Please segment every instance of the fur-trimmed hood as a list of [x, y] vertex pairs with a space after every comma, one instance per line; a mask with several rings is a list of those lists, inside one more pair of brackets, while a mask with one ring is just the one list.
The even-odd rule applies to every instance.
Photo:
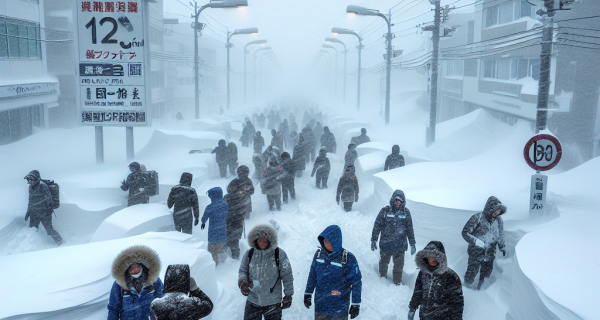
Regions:
[[[443, 244], [439, 241], [431, 241], [425, 248], [417, 253], [415, 257], [415, 261], [417, 266], [422, 272], [429, 273], [433, 273], [439, 275], [444, 274], [448, 269], [447, 260]], [[432, 257], [436, 259], [438, 263], [437, 267], [433, 268], [428, 265], [427, 258]]]
[[160, 273], [161, 267], [160, 259], [156, 251], [145, 245], [134, 245], [122, 251], [113, 261], [111, 273], [116, 282], [123, 288], [127, 289], [128, 285], [125, 277], [125, 273], [131, 265], [136, 263], [141, 264], [149, 270], [148, 278], [144, 284], [144, 286], [151, 286], [158, 278]]
[[248, 234], [247, 240], [250, 247], [255, 249], [260, 250], [255, 242], [260, 238], [264, 238], [268, 240], [270, 245], [269, 248], [277, 248], [278, 244], [277, 230], [269, 223], [259, 223], [252, 228]]

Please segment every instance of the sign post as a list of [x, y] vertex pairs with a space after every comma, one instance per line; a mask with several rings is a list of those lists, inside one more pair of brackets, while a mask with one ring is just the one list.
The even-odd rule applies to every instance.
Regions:
[[539, 173], [542, 171], [546, 171], [551, 169], [558, 164], [562, 156], [562, 146], [557, 138], [548, 134], [540, 134], [531, 138], [526, 144], [523, 152], [525, 160], [530, 167], [536, 170], [536, 174], [532, 175], [530, 191], [530, 205], [529, 209], [530, 215], [537, 216], [545, 215], [548, 176]]
[[[93, 1], [77, 0], [77, 24], [78, 36], [79, 80], [81, 103], [81, 124], [98, 127], [107, 126], [127, 127], [127, 156], [129, 161], [133, 156], [133, 126], [147, 126], [146, 110], [149, 102], [146, 85], [146, 72], [150, 70], [148, 63], [149, 59], [145, 27], [147, 23], [146, 5], [145, 0], [110, 1], [106, 0]], [[96, 136], [97, 163], [103, 163], [103, 146], [97, 144], [103, 142], [101, 130], [96, 129]]]

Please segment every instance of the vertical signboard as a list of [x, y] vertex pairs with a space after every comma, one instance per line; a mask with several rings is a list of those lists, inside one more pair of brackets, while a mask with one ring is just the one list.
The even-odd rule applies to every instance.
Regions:
[[530, 199], [530, 205], [529, 209], [530, 215], [537, 216], [544, 215], [545, 213], [548, 177], [539, 173], [541, 171], [546, 171], [551, 169], [558, 164], [562, 156], [562, 146], [557, 138], [548, 134], [538, 134], [530, 139], [526, 144], [524, 148], [523, 153], [526, 163], [533, 169], [537, 171], [531, 178]]
[[145, 73], [149, 70], [146, 64], [144, 28], [145, 25], [142, 0], [116, 1], [101, 0], [97, 1], [76, 0], [78, 5], [77, 23], [78, 35], [79, 78], [81, 106], [81, 123], [85, 125], [102, 126], [146, 126], [146, 115], [147, 101], [146, 96]]

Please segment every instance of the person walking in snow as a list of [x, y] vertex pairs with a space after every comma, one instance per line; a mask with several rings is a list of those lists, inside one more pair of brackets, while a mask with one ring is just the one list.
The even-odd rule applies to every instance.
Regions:
[[283, 203], [286, 204], [288, 203], [288, 191], [290, 197], [295, 201], [295, 188], [294, 184], [295, 172], [295, 162], [291, 158], [288, 152], [283, 152], [281, 156], [281, 165], [283, 172], [275, 178], [281, 182]]
[[400, 153], [400, 148], [397, 144], [392, 147], [392, 152], [391, 154], [387, 156], [384, 166], [384, 171], [390, 170], [401, 167], [405, 166], [405, 162], [404, 158]]
[[461, 320], [464, 307], [464, 300], [462, 290], [461, 281], [458, 275], [451, 269], [447, 266], [447, 259], [444, 247], [442, 243], [438, 241], [431, 241], [425, 248], [417, 253], [415, 260], [417, 266], [419, 270], [413, 293], [409, 306], [408, 320], [414, 320], [414, 316], [418, 307], [419, 309], [419, 318], [422, 320]]
[[265, 117], [264, 113], [260, 113], [260, 115], [258, 117], [258, 121], [257, 121], [259, 129], [260, 128], [264, 128], [265, 126], [266, 117]]
[[299, 141], [299, 137], [296, 131], [291, 131], [288, 137], [288, 143], [287, 145], [288, 149], [293, 150], [298, 143]]
[[327, 152], [334, 153], [336, 153], [336, 143], [335, 136], [330, 131], [329, 127], [325, 126], [324, 128], [323, 126], [323, 133], [320, 138], [321, 147], [325, 147], [327, 150]]
[[265, 144], [264, 137], [261, 136], [261, 131], [257, 131], [255, 135], [254, 134], [253, 143], [254, 153], [259, 153], [260, 155], [263, 151], [262, 148], [263, 148]]
[[[242, 294], [248, 297], [245, 305], [244, 320], [268, 320], [278, 320], [282, 318], [282, 309], [288, 309], [291, 305], [294, 292], [292, 267], [285, 251], [278, 247], [278, 241], [277, 230], [269, 223], [260, 223], [253, 227], [248, 234], [248, 244], [250, 248], [244, 254], [239, 268], [238, 285]], [[282, 299], [282, 290], [285, 295]]]
[[271, 156], [267, 162], [267, 166], [263, 169], [263, 173], [261, 183], [260, 183], [263, 194], [266, 194], [270, 212], [271, 211], [281, 211], [281, 182], [276, 179], [282, 172], [283, 170], [278, 164], [277, 157]]
[[213, 304], [210, 298], [202, 291], [198, 287], [193, 277], [190, 276], [190, 267], [186, 264], [176, 264], [167, 266], [164, 285], [163, 297], [153, 300], [151, 304], [151, 309], [153, 314], [157, 320], [196, 320], [207, 316], [213, 311]]
[[216, 266], [225, 259], [224, 254], [226, 250], [227, 230], [226, 220], [228, 215], [228, 204], [223, 198], [223, 190], [219, 187], [214, 187], [207, 191], [208, 196], [211, 200], [211, 204], [206, 207], [201, 220], [201, 229], [205, 229], [205, 223], [210, 219], [208, 234], [208, 245], [207, 249], [211, 254]]
[[216, 154], [216, 162], [219, 168], [220, 176], [221, 178], [225, 178], [227, 174], [227, 165], [229, 164], [228, 159], [228, 150], [225, 139], [222, 139], [218, 141], [218, 146], [210, 153], [212, 154]]
[[293, 149], [293, 160], [295, 164], [296, 176], [296, 177], [300, 178], [301, 177], [303, 172], [306, 168], [306, 145], [302, 134], [300, 134], [299, 137], [298, 143]]
[[255, 131], [255, 129], [249, 119], [245, 121], [243, 131], [242, 129], [242, 134], [239, 140], [241, 143], [242, 141], [242, 147], [248, 147], [249, 145], [252, 141], [250, 140], [254, 137]]
[[272, 135], [271, 146], [277, 147], [280, 151], [280, 152], [283, 150], [284, 146], [283, 135], [282, 137], [281, 132], [278, 132], [274, 129], [272, 129], [271, 132]]
[[227, 147], [227, 163], [229, 167], [229, 170], [231, 175], [235, 175], [238, 165], [238, 152], [236, 144], [234, 142], [230, 142]]
[[191, 173], [184, 172], [180, 179], [180, 184], [173, 187], [170, 192], [168, 197], [167, 204], [169, 209], [174, 206], [173, 216], [175, 228], [178, 231], [189, 234], [192, 234], [192, 223], [195, 219], [194, 226], [198, 225], [199, 219], [199, 210], [198, 197], [195, 189], [191, 187], [193, 176]]
[[381, 209], [375, 221], [372, 232], [371, 243], [371, 248], [374, 252], [377, 248], [377, 241], [379, 240], [380, 255], [379, 268], [379, 273], [381, 277], [387, 278], [387, 273], [389, 262], [393, 257], [393, 283], [400, 286], [402, 279], [405, 252], [408, 248], [408, 243], [410, 243], [411, 255], [414, 255], [416, 251], [416, 244], [413, 227], [412, 218], [409, 210], [406, 206], [405, 195], [401, 190], [395, 190], [390, 200], [389, 205]]
[[330, 162], [326, 155], [327, 155], [327, 151], [325, 148], [321, 148], [319, 152], [319, 156], [315, 160], [312, 171], [311, 176], [312, 177], [316, 174], [316, 187], [320, 189], [327, 189], [327, 181], [329, 176], [331, 165], [330, 167]]
[[115, 281], [112, 286], [110, 293], [108, 305], [108, 315], [107, 320], [146, 320], [153, 314], [150, 307], [152, 300], [163, 297], [163, 284], [159, 276], [161, 269], [161, 263], [158, 254], [152, 249], [143, 245], [134, 245], [122, 251], [115, 259], [112, 264], [111, 274]]
[[262, 175], [262, 171], [265, 166], [263, 163], [262, 157], [261, 154], [257, 153], [254, 153], [252, 159], [255, 170], [252, 177], [255, 179], [260, 179]]
[[323, 128], [320, 122], [316, 122], [312, 129], [315, 139], [315, 146], [316, 148], [318, 142], [319, 144], [321, 140], [321, 136], [323, 135]]
[[358, 147], [361, 144], [365, 143], [370, 142], [370, 138], [366, 135], [367, 131], [366, 128], [361, 128], [361, 135], [353, 137], [350, 142], [354, 142]]
[[227, 190], [229, 197], [228, 203], [227, 228], [227, 247], [230, 247], [232, 258], [237, 259], [240, 253], [239, 239], [241, 239], [244, 226], [244, 219], [249, 216], [252, 209], [251, 195], [254, 195], [254, 187], [252, 181], [249, 177], [249, 168], [242, 164], [237, 170], [238, 178], [231, 181], [228, 186]]
[[128, 196], [128, 207], [139, 204], [145, 204], [149, 203], [149, 198], [150, 196], [145, 188], [147, 183], [144, 173], [142, 172], [140, 164], [137, 162], [133, 162], [128, 166], [131, 172], [128, 176], [126, 180], [121, 182], [121, 189], [124, 191], [129, 191]]
[[348, 150], [346, 151], [344, 159], [345, 159], [344, 167], [344, 171], [342, 172], [345, 172], [347, 167], [351, 165], [355, 166], [354, 165], [356, 158], [357, 160], [358, 155], [356, 149], [356, 144], [352, 142], [348, 145]]
[[358, 181], [355, 173], [355, 169], [353, 165], [346, 167], [346, 171], [339, 181], [337, 189], [336, 201], [339, 206], [340, 196], [344, 206], [344, 210], [347, 212], [351, 211], [353, 203], [358, 201], [359, 189]]
[[470, 287], [479, 271], [480, 274], [479, 282], [476, 290], [480, 289], [485, 279], [491, 275], [493, 268], [497, 245], [504, 257], [506, 254], [503, 225], [503, 221], [500, 216], [506, 212], [507, 208], [495, 197], [491, 195], [488, 199], [482, 212], [476, 214], [471, 217], [465, 225], [462, 231], [462, 236], [468, 243], [468, 265], [466, 273], [464, 277], [465, 285]]
[[315, 320], [338, 320], [347, 319], [349, 314], [352, 320], [359, 315], [361, 299], [362, 277], [357, 261], [354, 255], [342, 247], [342, 233], [340, 227], [336, 225], [329, 225], [318, 237], [320, 247], [314, 255], [308, 277], [304, 298], [304, 306], [310, 309], [313, 292], [315, 293]]
[[53, 203], [51, 191], [46, 183], [42, 180], [38, 170], [31, 170], [24, 178], [29, 185], [28, 190], [29, 190], [28, 205], [25, 217], [25, 221], [29, 220], [29, 227], [38, 229], [40, 223], [41, 223], [49, 236], [52, 237], [57, 245], [61, 245], [63, 240], [59, 233], [55, 230], [52, 224]]
[[302, 130], [302, 134], [304, 138], [304, 141], [306, 145], [306, 162], [313, 161], [315, 160], [316, 146], [316, 142], [314, 134], [310, 126], [307, 124]]

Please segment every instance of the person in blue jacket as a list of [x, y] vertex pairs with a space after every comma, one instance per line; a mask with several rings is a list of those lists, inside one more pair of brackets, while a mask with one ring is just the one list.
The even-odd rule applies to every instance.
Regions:
[[402, 190], [395, 190], [390, 200], [389, 205], [381, 209], [375, 221], [372, 232], [371, 243], [371, 248], [374, 252], [377, 248], [377, 241], [379, 237], [380, 251], [379, 272], [381, 277], [387, 278], [388, 264], [393, 256], [393, 283], [397, 285], [401, 285], [405, 252], [408, 248], [409, 241], [412, 255], [416, 254], [416, 244], [411, 215], [409, 210], [406, 206], [405, 196]]
[[205, 229], [205, 224], [210, 218], [210, 223], [208, 233], [208, 246], [207, 250], [211, 253], [213, 259], [217, 265], [226, 258], [225, 253], [226, 249], [227, 229], [226, 219], [228, 214], [228, 204], [223, 198], [223, 190], [219, 187], [215, 187], [208, 190], [207, 193], [212, 202], [206, 207], [201, 220], [201, 229]]
[[354, 255], [342, 247], [342, 233], [340, 227], [336, 225], [330, 225], [318, 237], [321, 247], [315, 254], [311, 266], [304, 297], [304, 304], [309, 309], [311, 304], [312, 295], [315, 290], [315, 320], [337, 320], [348, 319], [349, 313], [352, 320], [359, 315], [361, 299], [362, 278], [357, 261]]
[[146, 320], [152, 316], [151, 303], [154, 299], [163, 297], [164, 284], [159, 277], [161, 269], [161, 263], [158, 254], [152, 249], [143, 245], [134, 245], [122, 251], [114, 260], [112, 266], [112, 275], [115, 280], [110, 293], [108, 307], [108, 320]]

